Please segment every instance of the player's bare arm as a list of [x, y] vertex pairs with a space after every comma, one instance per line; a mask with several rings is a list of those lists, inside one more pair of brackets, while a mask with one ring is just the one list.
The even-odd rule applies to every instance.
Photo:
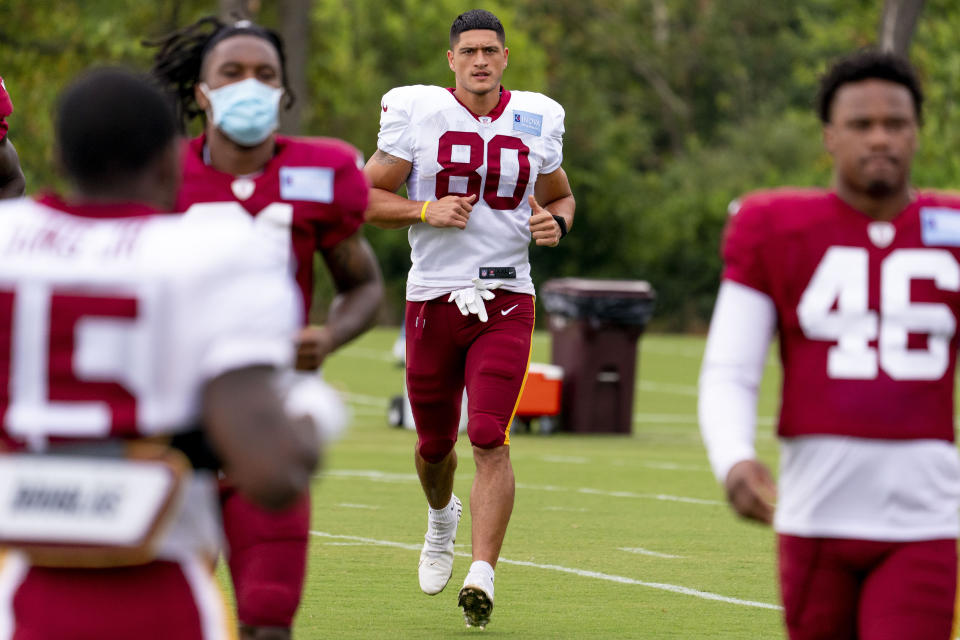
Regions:
[[383, 296], [383, 285], [381, 271], [370, 246], [360, 234], [356, 233], [322, 253], [336, 289], [338, 293], [330, 305], [326, 324], [321, 327], [311, 326], [303, 329], [299, 337], [297, 353], [297, 369], [314, 369], [320, 366], [327, 355], [342, 345], [356, 337], [373, 325]]
[[211, 441], [234, 485], [254, 501], [268, 508], [284, 508], [303, 494], [318, 463], [320, 444], [312, 418], [288, 418], [273, 382], [274, 368], [263, 366], [231, 371], [211, 380], [204, 390], [204, 423]]
[[406, 227], [415, 224], [427, 224], [437, 227], [448, 227], [465, 228], [477, 196], [467, 197], [452, 195], [430, 202], [408, 200], [396, 193], [407, 179], [412, 168], [412, 163], [377, 149], [364, 168], [364, 172], [371, 185], [368, 208], [365, 213], [366, 221], [378, 227], [389, 229]]
[[528, 200], [531, 207], [531, 215], [529, 224], [532, 238], [540, 246], [557, 246], [563, 234], [560, 224], [553, 216], [559, 216], [565, 221], [567, 233], [572, 228], [575, 209], [575, 200], [566, 173], [561, 167], [552, 172], [538, 176], [533, 195], [529, 196]]
[[21, 197], [25, 192], [25, 178], [20, 165], [18, 155], [14, 146], [6, 136], [0, 143], [0, 199]]
[[765, 465], [755, 460], [744, 460], [734, 465], [727, 474], [725, 485], [728, 501], [737, 514], [746, 519], [753, 520], [769, 525], [773, 523], [774, 507], [776, 492], [776, 485], [771, 473]]

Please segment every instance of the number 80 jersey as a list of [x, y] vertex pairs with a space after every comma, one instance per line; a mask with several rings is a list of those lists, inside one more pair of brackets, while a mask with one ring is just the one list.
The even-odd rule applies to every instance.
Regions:
[[416, 224], [409, 229], [412, 265], [407, 284], [408, 300], [428, 300], [458, 288], [469, 287], [481, 267], [515, 267], [517, 278], [506, 281], [503, 288], [517, 292], [534, 294], [528, 257], [530, 208], [526, 198], [533, 193], [537, 175], [553, 172], [561, 166], [564, 110], [558, 103], [538, 93], [502, 90], [498, 106], [486, 116], [475, 115], [454, 96], [452, 89], [420, 85], [395, 88], [383, 96], [378, 149], [413, 163], [407, 183], [408, 198], [420, 201], [437, 200], [448, 195], [477, 196], [465, 230]]
[[784, 377], [779, 425], [780, 436], [836, 435], [878, 439], [954, 439], [953, 402], [960, 315], [960, 197], [923, 191], [890, 222], [877, 221], [850, 207], [833, 192], [814, 190], [777, 190], [749, 195], [730, 220], [724, 243], [725, 277], [769, 295], [776, 308]]

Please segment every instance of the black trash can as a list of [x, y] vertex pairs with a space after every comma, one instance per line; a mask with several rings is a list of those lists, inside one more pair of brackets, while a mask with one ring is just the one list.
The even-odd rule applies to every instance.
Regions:
[[562, 429], [571, 432], [606, 433], [631, 433], [637, 342], [653, 313], [655, 293], [648, 282], [636, 280], [600, 280], [573, 278], [548, 280], [540, 289], [542, 304], [549, 314], [549, 324], [552, 341], [552, 362], [563, 368]]

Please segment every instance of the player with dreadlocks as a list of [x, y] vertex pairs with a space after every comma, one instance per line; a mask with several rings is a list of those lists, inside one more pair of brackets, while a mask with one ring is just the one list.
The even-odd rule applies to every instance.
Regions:
[[[373, 323], [382, 295], [382, 277], [375, 257], [360, 232], [369, 191], [356, 148], [337, 140], [289, 137], [276, 134], [280, 101], [288, 108], [293, 99], [288, 87], [283, 44], [277, 33], [245, 20], [230, 25], [208, 16], [151, 44], [159, 47], [152, 73], [176, 97], [183, 126], [198, 116], [203, 122], [203, 133], [187, 143], [184, 159], [184, 180], [176, 208], [190, 215], [204, 216], [208, 202], [233, 202], [258, 230], [272, 238], [280, 258], [292, 265], [304, 302], [304, 328], [299, 335], [297, 368], [316, 371], [330, 352], [359, 335]], [[300, 598], [305, 568], [310, 509], [307, 495], [294, 509], [279, 513], [263, 511], [227, 487], [222, 495], [224, 524], [229, 550], [228, 559], [235, 588], [242, 636], [249, 639], [286, 638]], [[307, 326], [314, 285], [313, 259], [316, 252], [323, 258], [337, 291], [324, 326]]]

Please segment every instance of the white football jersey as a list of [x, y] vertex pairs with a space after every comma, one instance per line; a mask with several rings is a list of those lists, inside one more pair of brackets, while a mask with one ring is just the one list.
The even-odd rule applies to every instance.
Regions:
[[504, 280], [504, 290], [534, 294], [527, 249], [530, 243], [528, 195], [533, 194], [537, 175], [551, 173], [561, 166], [564, 111], [558, 103], [539, 93], [503, 90], [498, 106], [487, 116], [477, 116], [459, 102], [450, 89], [420, 85], [395, 88], [383, 96], [378, 149], [414, 164], [406, 186], [411, 200], [437, 200], [448, 195], [478, 196], [465, 229], [439, 228], [417, 223], [409, 228], [412, 266], [407, 281], [408, 300], [427, 300], [459, 288], [468, 287], [484, 267], [515, 267], [516, 279]]
[[228, 224], [228, 217], [213, 216], [210, 222], [178, 216], [143, 215], [143, 210], [114, 211], [105, 218], [67, 212], [27, 199], [0, 204], [0, 433], [39, 448], [50, 438], [102, 438], [175, 433], [196, 427], [200, 417], [200, 394], [204, 381], [229, 370], [259, 364], [285, 366], [292, 363], [294, 336], [300, 320], [300, 298], [284, 265], [272, 261], [248, 223]]

